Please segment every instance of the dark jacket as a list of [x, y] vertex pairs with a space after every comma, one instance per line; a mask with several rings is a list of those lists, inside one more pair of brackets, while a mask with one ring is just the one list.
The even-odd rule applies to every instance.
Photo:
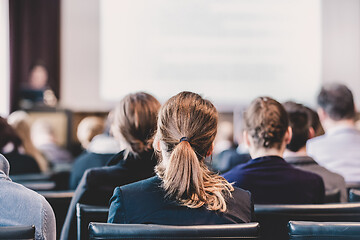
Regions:
[[307, 204], [324, 203], [324, 184], [322, 179], [319, 175], [298, 169], [292, 166], [282, 158], [277, 156], [266, 156], [250, 160], [248, 163], [239, 165], [223, 175], [230, 183], [234, 182], [234, 186], [242, 188], [251, 192], [253, 196], [255, 204]]
[[347, 202], [347, 193], [346, 186], [344, 178], [340, 175], [336, 173], [332, 172], [325, 168], [321, 166], [312, 158], [308, 156], [292, 156], [294, 157], [289, 157], [285, 158], [286, 161], [293, 166], [299, 169], [317, 174], [322, 177], [325, 187], [325, 191], [332, 191], [336, 189], [340, 190], [340, 201], [343, 202]]
[[105, 166], [108, 161], [112, 158], [113, 158], [115, 154], [101, 154], [92, 152], [84, 151], [81, 155], [76, 158], [72, 168], [72, 171], [70, 177], [70, 184], [69, 188], [72, 189], [76, 189], [76, 188], [80, 181], [84, 173], [87, 169]]
[[196, 209], [181, 206], [174, 201], [165, 198], [165, 193], [161, 186], [161, 181], [156, 175], [155, 177], [121, 187], [117, 187], [111, 200], [108, 223], [147, 223], [171, 225], [196, 225], [219, 224], [242, 223], [252, 221], [253, 206], [250, 193], [241, 189], [236, 188], [232, 194], [233, 198], [227, 198], [227, 210], [224, 214], [218, 211], [209, 211], [204, 206]]
[[127, 184], [148, 178], [154, 175], [154, 168], [157, 162], [153, 152], [146, 152], [141, 155], [136, 157], [131, 153], [124, 159], [124, 150], [116, 155], [114, 157], [111, 161], [112, 166], [90, 169], [85, 172], [75, 192], [71, 202], [69, 208], [62, 230], [60, 239], [67, 240], [76, 239], [76, 233], [77, 229], [76, 222], [76, 204], [81, 203], [95, 205], [108, 206], [111, 197], [115, 187]]
[[14, 151], [10, 153], [3, 154], [8, 160], [10, 164], [10, 175], [23, 174], [36, 173], [40, 173], [40, 169], [38, 164], [34, 158], [28, 155], [21, 154], [15, 151]]

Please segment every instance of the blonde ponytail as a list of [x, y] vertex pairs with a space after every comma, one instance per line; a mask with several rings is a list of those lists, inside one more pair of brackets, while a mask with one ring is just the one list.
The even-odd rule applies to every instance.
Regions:
[[231, 193], [234, 189], [225, 179], [210, 171], [205, 164], [204, 160], [211, 147], [216, 134], [217, 122], [217, 113], [215, 107], [208, 101], [203, 99], [198, 95], [194, 93], [182, 92], [169, 100], [162, 108], [159, 114], [158, 125], [158, 132], [155, 141], [161, 141], [166, 147], [165, 152], [170, 156], [166, 159], [162, 159], [156, 168], [156, 172], [162, 180], [162, 186], [164, 189], [167, 197], [175, 199], [179, 204], [192, 208], [198, 208], [204, 206], [209, 210], [218, 210], [222, 212], [226, 212], [226, 197], [231, 197]]

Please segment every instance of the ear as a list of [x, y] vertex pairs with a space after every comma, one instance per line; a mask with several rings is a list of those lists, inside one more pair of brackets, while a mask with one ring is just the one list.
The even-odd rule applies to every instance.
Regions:
[[159, 140], [155, 138], [153, 144], [153, 148], [156, 150], [154, 151], [161, 152], [161, 145]]
[[248, 148], [250, 148], [250, 139], [249, 135], [247, 131], [243, 131], [243, 141]]
[[284, 139], [285, 143], [288, 144], [291, 142], [292, 136], [292, 128], [289, 126], [285, 134]]
[[210, 156], [213, 152], [214, 148], [214, 141], [211, 146], [206, 155], [206, 157]]
[[311, 127], [310, 126], [309, 131], [308, 139], [310, 139], [315, 137], [315, 130]]
[[320, 121], [323, 122], [323, 120], [327, 118], [327, 115], [323, 108], [319, 108], [318, 107], [317, 112], [319, 116]]

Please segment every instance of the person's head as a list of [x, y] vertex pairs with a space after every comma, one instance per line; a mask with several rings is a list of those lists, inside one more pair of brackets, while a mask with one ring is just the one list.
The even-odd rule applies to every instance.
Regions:
[[244, 113], [244, 138], [245, 142], [249, 147], [250, 154], [255, 158], [255, 152], [261, 152], [265, 153], [270, 151], [277, 152], [281, 155], [285, 149], [286, 144], [291, 140], [291, 129], [289, 126], [289, 122], [287, 114], [283, 106], [275, 100], [269, 97], [258, 97], [253, 101]]
[[42, 89], [46, 87], [48, 82], [48, 72], [46, 68], [43, 64], [37, 64], [33, 66], [32, 67], [29, 74], [29, 81], [31, 88], [36, 89]]
[[155, 148], [161, 152], [161, 159], [156, 168], [156, 172], [163, 182], [163, 187], [166, 192], [168, 197], [175, 198], [178, 203], [191, 208], [197, 208], [204, 205], [207, 209], [225, 211], [226, 209], [224, 194], [229, 194], [233, 189], [231, 185], [223, 178], [209, 171], [206, 166], [204, 161], [206, 156], [211, 154], [213, 147], [213, 143], [217, 132], [218, 114], [216, 109], [211, 102], [192, 92], [181, 92], [168, 100], [162, 107], [159, 113], [157, 131], [154, 144]]
[[86, 117], [80, 121], [80, 122], [77, 129], [77, 137], [81, 144], [83, 148], [87, 149], [88, 146], [91, 141], [95, 136], [103, 133], [105, 129], [105, 121], [103, 118], [94, 116], [88, 116], [90, 117]]
[[317, 98], [317, 102], [320, 108], [324, 112], [320, 114], [321, 116], [324, 114], [334, 121], [338, 121], [348, 119], [354, 119], [355, 115], [355, 107], [354, 102], [353, 95], [350, 89], [345, 86], [346, 85], [335, 83], [327, 84], [322, 87], [320, 92]]
[[0, 118], [0, 152], [4, 152], [2, 153], [8, 152], [8, 148], [9, 149], [17, 151], [22, 144], [22, 142], [20, 138], [16, 133], [16, 132], [7, 122], [7, 120], [1, 117]]
[[152, 149], [152, 144], [153, 136], [156, 130], [156, 123], [158, 111], [160, 108], [160, 104], [158, 100], [151, 95], [143, 92], [137, 92], [137, 93], [126, 95], [114, 109], [113, 122], [111, 128], [111, 132], [119, 142], [121, 147], [126, 149], [126, 155], [130, 152], [136, 155], [148, 151]]
[[311, 115], [311, 125], [314, 130], [314, 137], [320, 136], [324, 134], [325, 132], [320, 120], [319, 117], [318, 113], [314, 110], [312, 108], [306, 107], [310, 113]]
[[292, 137], [290, 143], [286, 146], [288, 150], [293, 152], [297, 152], [306, 145], [307, 140], [314, 136], [314, 131], [312, 127], [312, 115], [308, 108], [300, 104], [290, 101], [283, 104], [284, 107], [288, 114], [290, 125], [292, 129]]

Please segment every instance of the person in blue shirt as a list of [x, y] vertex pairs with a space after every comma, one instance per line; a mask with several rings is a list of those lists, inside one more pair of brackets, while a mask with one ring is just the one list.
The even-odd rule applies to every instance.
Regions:
[[289, 125], [288, 116], [283, 106], [275, 100], [269, 97], [259, 97], [252, 102], [244, 114], [244, 141], [248, 147], [252, 160], [244, 164], [239, 165], [223, 175], [224, 178], [235, 186], [248, 190], [252, 193], [255, 204], [304, 204], [323, 203], [324, 199], [324, 184], [322, 178], [316, 174], [301, 170], [292, 166], [283, 159], [283, 154], [287, 145], [290, 141], [292, 137], [292, 131]]

